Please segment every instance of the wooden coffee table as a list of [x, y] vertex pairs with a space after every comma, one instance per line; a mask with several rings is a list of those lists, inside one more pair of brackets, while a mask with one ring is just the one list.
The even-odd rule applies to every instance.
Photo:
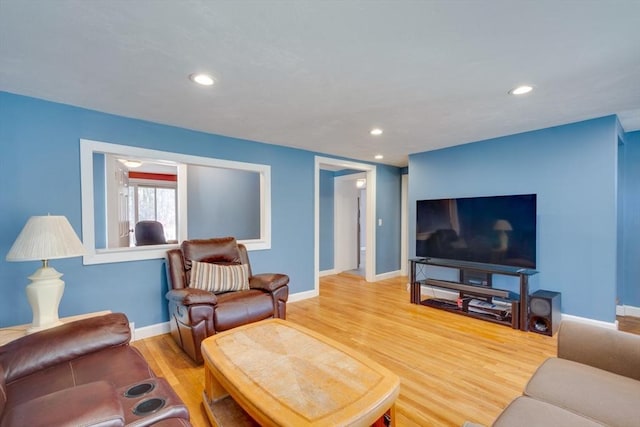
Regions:
[[391, 424], [395, 426], [395, 401], [399, 392], [399, 377], [381, 365], [337, 342], [293, 323], [278, 319], [271, 319], [243, 326], [211, 336], [202, 342], [202, 352], [205, 363], [205, 375], [204, 406], [213, 426], [238, 425], [290, 426], [370, 426], [389, 411], [391, 416]]

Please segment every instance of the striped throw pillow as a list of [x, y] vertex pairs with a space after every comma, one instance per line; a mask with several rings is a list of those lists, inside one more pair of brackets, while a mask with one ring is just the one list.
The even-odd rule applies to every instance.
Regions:
[[201, 289], [216, 293], [234, 291], [249, 290], [248, 275], [248, 269], [246, 264], [228, 265], [222, 265], [211, 263], [192, 261], [191, 277], [189, 287]]

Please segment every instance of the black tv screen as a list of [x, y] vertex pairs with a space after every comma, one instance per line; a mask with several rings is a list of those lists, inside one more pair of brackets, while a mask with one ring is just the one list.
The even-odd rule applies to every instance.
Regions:
[[529, 268], [536, 268], [536, 194], [515, 195], [424, 200], [417, 200], [416, 253], [418, 257], [433, 258], [493, 264]]

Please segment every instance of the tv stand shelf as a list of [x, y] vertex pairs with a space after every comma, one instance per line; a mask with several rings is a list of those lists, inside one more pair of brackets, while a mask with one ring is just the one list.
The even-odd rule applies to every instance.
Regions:
[[420, 304], [430, 307], [439, 309], [479, 319], [503, 325], [511, 326], [514, 329], [519, 329], [519, 301], [515, 300], [511, 301], [511, 317], [504, 319], [497, 315], [493, 315], [486, 313], [481, 313], [469, 311], [468, 301], [463, 303], [462, 307], [457, 306], [454, 302], [447, 302], [437, 299], [424, 299]]
[[447, 289], [460, 291], [466, 295], [473, 295], [483, 297], [497, 297], [505, 299], [509, 299], [511, 295], [510, 291], [495, 288], [473, 285], [468, 285], [457, 282], [453, 282], [433, 279], [428, 279], [424, 281], [425, 285], [433, 286]]
[[[510, 326], [524, 331], [528, 330], [528, 277], [538, 273], [537, 271], [523, 268], [502, 266], [487, 264], [455, 261], [430, 258], [418, 258], [410, 260], [411, 268], [411, 303], [420, 304], [445, 310]], [[511, 302], [511, 319], [503, 319], [496, 315], [475, 311], [469, 305], [469, 301], [474, 297], [491, 303], [493, 296]], [[418, 280], [416, 272], [419, 265], [455, 268], [459, 270], [459, 282], [447, 281], [426, 277], [422, 280]], [[421, 296], [421, 289], [422, 285], [451, 290], [459, 292], [460, 305], [453, 301], [449, 302], [433, 298], [423, 300]], [[492, 274], [499, 274], [519, 277], [520, 285], [520, 292], [517, 296], [510, 291], [491, 287]], [[470, 272], [484, 274], [486, 278], [486, 285], [471, 283], [463, 283]]]

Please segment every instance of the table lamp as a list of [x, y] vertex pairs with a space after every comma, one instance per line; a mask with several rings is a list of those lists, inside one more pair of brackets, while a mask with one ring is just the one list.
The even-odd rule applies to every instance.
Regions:
[[58, 307], [64, 291], [64, 282], [59, 278], [63, 275], [48, 265], [49, 260], [54, 259], [74, 257], [83, 255], [85, 251], [83, 246], [67, 219], [63, 216], [34, 216], [29, 219], [14, 243], [6, 257], [6, 261], [29, 261], [42, 260], [42, 267], [28, 278], [32, 281], [26, 288], [27, 297], [33, 311], [33, 321], [31, 327], [27, 329], [27, 334], [56, 326], [61, 324], [58, 317]]
[[508, 232], [513, 231], [513, 229], [509, 221], [502, 219], [498, 219], [495, 223], [493, 228], [498, 234], [499, 244], [498, 251], [507, 251], [509, 243], [509, 239]]

